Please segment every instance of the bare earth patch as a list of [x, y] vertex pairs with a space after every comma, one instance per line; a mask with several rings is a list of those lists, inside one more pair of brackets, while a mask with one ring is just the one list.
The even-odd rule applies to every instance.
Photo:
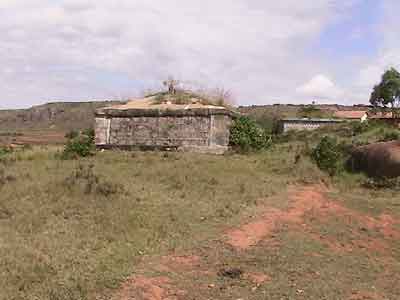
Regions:
[[368, 292], [355, 292], [350, 296], [349, 300], [377, 300], [386, 299], [380, 295], [376, 294], [378, 293]]
[[[296, 190], [292, 190], [289, 195], [290, 201], [290, 207], [286, 210], [268, 209], [256, 220], [246, 224], [236, 229], [231, 230], [227, 232], [226, 236], [228, 244], [239, 250], [246, 250], [264, 240], [274, 232], [277, 228], [283, 224], [296, 225], [300, 227], [300, 230], [308, 232], [310, 236], [320, 241], [335, 251], [353, 251], [354, 248], [363, 249], [382, 253], [390, 248], [386, 240], [397, 239], [400, 237], [400, 233], [395, 227], [396, 221], [389, 215], [385, 214], [376, 219], [369, 216], [363, 215], [326, 198], [324, 194], [326, 191], [324, 187], [318, 186], [311, 186]], [[384, 238], [360, 238], [358, 233], [352, 233], [354, 237], [352, 244], [342, 244], [336, 240], [321, 236], [314, 232], [305, 222], [305, 214], [309, 214], [314, 218], [322, 222], [332, 216], [342, 218], [344, 222], [350, 223], [356, 221], [363, 225], [366, 230], [374, 230], [380, 232]]]
[[283, 218], [285, 213], [277, 209], [270, 209], [263, 214], [262, 218], [253, 222], [246, 224], [241, 227], [237, 229], [232, 230], [227, 233], [227, 243], [236, 248], [241, 250], [245, 250], [252, 246], [256, 245], [260, 241], [270, 234], [275, 230], [277, 226], [277, 222]]
[[245, 277], [253, 283], [257, 285], [257, 286], [263, 284], [272, 280], [272, 278], [268, 275], [260, 273], [248, 273], [244, 275], [246, 276]]
[[322, 211], [325, 210], [339, 210], [335, 203], [331, 203], [325, 199], [322, 193], [314, 186], [305, 188], [299, 191], [291, 191], [289, 195], [291, 205], [288, 210], [269, 209], [257, 220], [244, 225], [239, 228], [229, 231], [226, 235], [227, 239], [227, 243], [239, 250], [245, 250], [255, 245], [262, 240], [275, 231], [278, 226], [284, 223], [299, 224], [303, 223], [303, 217], [305, 213], [314, 210]]
[[174, 290], [170, 283], [170, 279], [166, 277], [159, 277], [151, 278], [143, 276], [134, 276], [126, 281], [122, 287], [116, 298], [116, 299], [123, 300], [139, 299], [144, 300], [173, 300], [178, 299], [177, 296], [182, 292]]
[[[225, 244], [234, 249], [238, 255], [244, 255], [247, 250], [261, 242], [267, 242], [266, 247], [272, 247], [274, 240], [273, 235], [281, 226], [285, 225], [294, 230], [299, 230], [336, 252], [351, 252], [355, 250], [363, 250], [385, 254], [386, 259], [390, 259], [390, 254], [386, 253], [390, 250], [389, 240], [400, 238], [400, 232], [395, 227], [397, 221], [389, 215], [385, 214], [377, 218], [365, 215], [347, 208], [325, 197], [326, 189], [321, 186], [308, 186], [300, 189], [292, 189], [289, 194], [289, 207], [285, 210], [263, 207], [260, 217], [237, 228], [229, 230], [221, 237]], [[178, 255], [172, 254], [159, 258], [152, 258], [144, 259], [142, 264], [139, 268], [137, 274], [141, 274], [150, 269], [169, 274], [165, 276], [151, 277], [140, 275], [133, 276], [123, 284], [115, 299], [126, 300], [130, 299], [147, 300], [157, 300], [164, 299], [169, 300], [190, 299], [188, 297], [193, 291], [184, 291], [178, 288], [182, 280], [219, 273], [217, 269], [218, 261], [214, 265], [206, 262], [206, 257], [191, 255]], [[356, 230], [353, 226], [346, 227], [351, 238], [351, 242], [341, 242], [332, 235], [322, 235], [309, 223], [307, 217], [320, 223], [329, 222], [330, 218], [338, 218], [345, 224], [361, 224], [362, 228]], [[253, 292], [260, 286], [266, 284], [274, 280], [269, 275], [261, 273], [245, 271], [240, 277], [251, 283]], [[372, 299], [385, 299], [374, 293], [364, 292], [355, 292], [349, 295], [349, 300]], [[215, 288], [214, 283], [207, 286], [199, 286], [197, 292]], [[367, 234], [370, 229], [382, 236], [371, 236]], [[312, 255], [318, 256], [318, 252]]]

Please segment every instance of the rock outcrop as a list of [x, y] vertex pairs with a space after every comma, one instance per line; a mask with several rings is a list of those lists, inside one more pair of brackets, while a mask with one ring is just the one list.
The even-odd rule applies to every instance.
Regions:
[[385, 142], [372, 144], [353, 149], [349, 163], [354, 170], [364, 172], [372, 177], [381, 177], [394, 178], [400, 176], [400, 141], [393, 141], [389, 142]]

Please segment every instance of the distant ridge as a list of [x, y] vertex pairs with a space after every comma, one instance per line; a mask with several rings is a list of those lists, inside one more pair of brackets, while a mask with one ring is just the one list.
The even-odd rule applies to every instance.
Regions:
[[93, 125], [94, 118], [93, 118], [95, 110], [102, 107], [125, 103], [120, 101], [92, 101], [88, 102], [53, 102], [36, 106], [26, 109], [12, 109], [0, 110], [0, 131], [4, 132], [7, 131], [45, 130], [50, 129], [57, 131], [62, 131], [77, 130], [92, 127]]
[[[97, 109], [108, 106], [127, 103], [123, 101], [90, 101], [88, 102], [51, 102], [26, 109], [12, 109], [0, 110], [0, 132], [10, 131], [43, 130], [67, 131], [84, 129], [93, 126], [94, 118], [94, 113]], [[291, 117], [296, 116], [297, 112], [306, 105], [282, 104], [273, 104], [271, 105], [262, 105], [240, 106], [239, 111], [245, 114], [254, 115], [273, 115], [276, 117]], [[323, 105], [315, 105], [316, 108], [327, 111], [340, 110], [364, 110], [370, 106], [364, 105], [358, 105], [348, 106], [332, 104], [325, 104]]]
[[[127, 103], [124, 101], [91, 101], [89, 102], [53, 102], [36, 106], [26, 109], [12, 109], [0, 110], [0, 145], [14, 143], [19, 144], [61, 144], [65, 142], [65, 133], [74, 130], [81, 130], [93, 127], [95, 111], [100, 108]], [[264, 127], [271, 127], [274, 119], [298, 117], [299, 113], [306, 105], [282, 104], [273, 104], [271, 105], [263, 105], [239, 106], [238, 111], [253, 118]], [[333, 104], [331, 105], [315, 105], [314, 107], [321, 110], [326, 117], [331, 117], [336, 110], [365, 110], [370, 107], [363, 105], [346, 106]]]

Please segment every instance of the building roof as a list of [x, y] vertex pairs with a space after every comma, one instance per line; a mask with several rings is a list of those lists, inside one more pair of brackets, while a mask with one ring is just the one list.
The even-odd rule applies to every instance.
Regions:
[[350, 111], [346, 111], [342, 110], [343, 111], [336, 111], [334, 114], [335, 117], [343, 119], [360, 119], [364, 116], [366, 115], [367, 111], [358, 111], [354, 110]]
[[152, 109], [177, 110], [181, 109], [202, 108], [225, 109], [225, 107], [221, 106], [211, 105], [207, 105], [203, 104], [195, 99], [191, 103], [187, 104], [177, 104], [170, 102], [166, 102], [160, 103], [156, 102], [155, 97], [150, 97], [148, 98], [131, 100], [125, 104], [106, 107], [105, 109], [123, 110], [136, 109], [145, 109], [143, 110]]
[[369, 112], [368, 115], [370, 119], [392, 119], [393, 117], [393, 113], [391, 112]]
[[96, 115], [123, 116], [168, 116], [191, 115], [208, 115], [215, 114], [234, 115], [235, 113], [226, 107], [202, 103], [201, 100], [195, 98], [189, 99], [188, 104], [181, 104], [173, 103], [170, 101], [157, 101], [156, 96], [155, 96], [132, 100], [125, 104], [106, 107], [100, 109], [96, 111]]
[[344, 121], [342, 120], [336, 119], [318, 118], [284, 118], [286, 119], [282, 119], [282, 121], [291, 122], [307, 122], [324, 123], [340, 123]]

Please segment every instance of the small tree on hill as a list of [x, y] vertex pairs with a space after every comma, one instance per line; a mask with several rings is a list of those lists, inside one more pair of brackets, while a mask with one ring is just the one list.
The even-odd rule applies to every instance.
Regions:
[[163, 85], [168, 88], [168, 93], [172, 95], [176, 94], [176, 92], [177, 86], [181, 83], [177, 80], [175, 80], [171, 75], [167, 80], [163, 81]]
[[400, 74], [395, 68], [391, 68], [384, 73], [380, 83], [374, 86], [373, 91], [370, 98], [370, 103], [376, 108], [381, 108], [385, 109], [390, 108], [393, 114], [393, 118], [399, 115], [400, 98]]

